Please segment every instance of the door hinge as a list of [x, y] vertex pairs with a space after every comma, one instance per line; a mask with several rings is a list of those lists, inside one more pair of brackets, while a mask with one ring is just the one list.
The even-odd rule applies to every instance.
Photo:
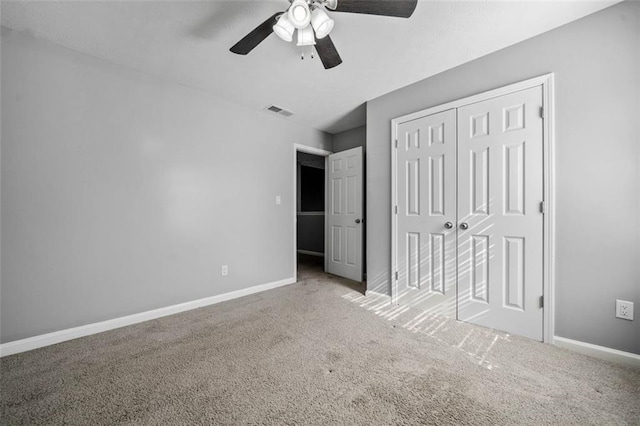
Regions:
[[540, 308], [544, 308], [544, 296], [540, 296]]
[[398, 271], [396, 271], [395, 274], [395, 280], [397, 281], [399, 276]]
[[398, 212], [398, 205], [396, 205], [395, 208], [395, 213], [397, 216]]
[[545, 201], [541, 201], [540, 204], [540, 213], [546, 213], [546, 212], [545, 209], [546, 211]]
[[539, 112], [540, 118], [544, 118], [544, 108], [542, 105], [539, 109]]
[[397, 150], [398, 146], [398, 139], [395, 139], [395, 147]]

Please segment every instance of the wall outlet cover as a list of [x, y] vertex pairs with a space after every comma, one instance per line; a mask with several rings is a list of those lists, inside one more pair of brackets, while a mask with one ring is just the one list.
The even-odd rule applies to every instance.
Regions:
[[633, 320], [634, 312], [634, 303], [629, 301], [620, 300], [616, 300], [616, 317], [619, 318], [629, 320]]
[[222, 265], [221, 270], [221, 275], [223, 276], [227, 276], [228, 274], [228, 265]]

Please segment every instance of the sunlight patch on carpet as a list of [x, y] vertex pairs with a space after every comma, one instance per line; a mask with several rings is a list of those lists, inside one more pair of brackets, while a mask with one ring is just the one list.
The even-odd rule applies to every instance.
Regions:
[[498, 367], [491, 358], [491, 351], [498, 342], [510, 342], [510, 334], [458, 321], [454, 319], [432, 314], [432, 313], [405, 306], [393, 305], [388, 296], [374, 294], [365, 296], [355, 291], [352, 291], [341, 296], [346, 300], [389, 321], [393, 321], [407, 330], [427, 336], [464, 353], [468, 359], [482, 367], [491, 370]]

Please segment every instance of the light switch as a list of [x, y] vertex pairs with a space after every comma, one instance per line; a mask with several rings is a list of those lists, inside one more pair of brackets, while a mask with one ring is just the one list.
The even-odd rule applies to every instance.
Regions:
[[277, 195], [275, 200], [276, 204], [277, 205], [281, 205], [281, 196]]

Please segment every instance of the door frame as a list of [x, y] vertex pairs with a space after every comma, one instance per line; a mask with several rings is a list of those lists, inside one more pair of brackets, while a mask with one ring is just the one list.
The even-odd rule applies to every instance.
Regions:
[[398, 137], [397, 129], [400, 124], [433, 114], [498, 97], [504, 95], [542, 85], [543, 99], [543, 195], [544, 206], [543, 227], [543, 295], [544, 299], [543, 312], [543, 341], [552, 345], [554, 337], [555, 258], [555, 161], [554, 157], [555, 143], [554, 110], [554, 73], [548, 73], [543, 75], [498, 88], [412, 113], [391, 120], [391, 139], [390, 143], [391, 157], [391, 201], [390, 205], [391, 221], [391, 267], [388, 280], [391, 284], [391, 297], [392, 303], [397, 304], [398, 293], [396, 276], [397, 266], [397, 216], [395, 211], [397, 202], [397, 154], [395, 149]]
[[328, 166], [328, 156], [334, 152], [301, 144], [293, 143], [293, 195], [292, 199], [293, 209], [293, 278], [297, 283], [297, 193], [298, 185], [297, 162], [297, 153], [302, 152], [319, 156], [325, 157], [325, 188], [324, 192], [325, 202], [324, 233], [325, 237], [324, 252], [324, 269], [326, 272], [327, 266], [327, 208], [328, 196], [327, 198], [328, 178], [327, 168]]

